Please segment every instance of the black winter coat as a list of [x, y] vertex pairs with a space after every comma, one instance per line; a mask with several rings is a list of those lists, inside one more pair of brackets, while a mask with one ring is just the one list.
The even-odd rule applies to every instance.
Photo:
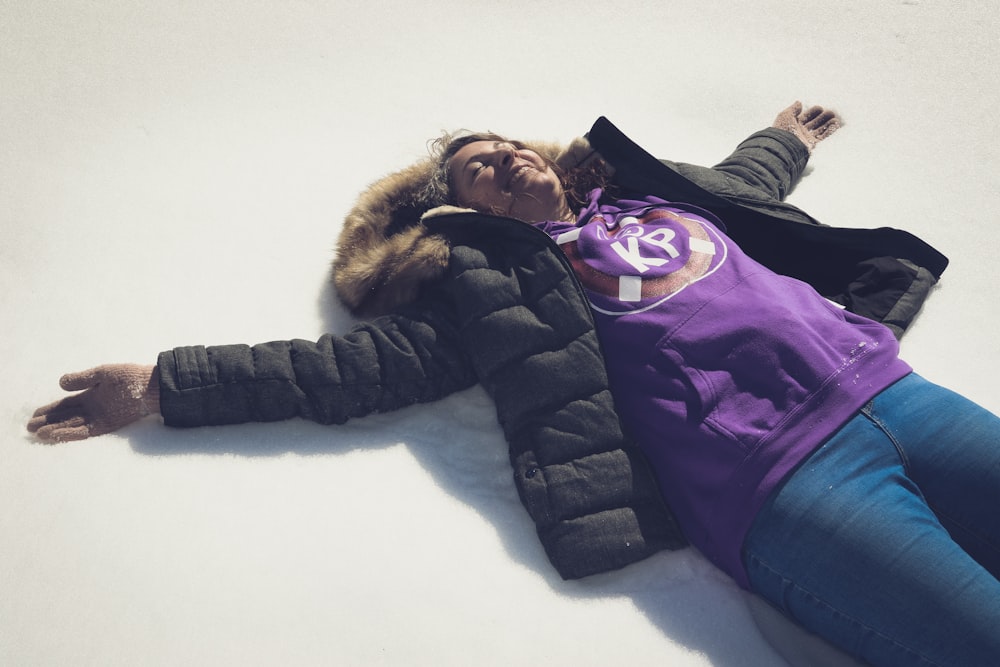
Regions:
[[[160, 354], [161, 411], [168, 426], [212, 425], [302, 417], [326, 424], [437, 399], [480, 382], [496, 402], [499, 420], [509, 444], [515, 483], [548, 555], [562, 577], [575, 578], [622, 567], [664, 549], [686, 545], [637, 447], [625, 436], [616, 415], [603, 360], [586, 297], [566, 259], [547, 235], [521, 222], [471, 212], [459, 212], [425, 219], [415, 231], [386, 216], [376, 246], [413, 232], [416, 239], [437, 238], [448, 242], [441, 268], [392, 313], [359, 325], [344, 336], [325, 335], [316, 342], [293, 340], [255, 345], [179, 348]], [[825, 227], [780, 200], [803, 171], [806, 149], [791, 134], [769, 129], [750, 138], [725, 162], [712, 169], [656, 161], [602, 117], [588, 135], [591, 144], [616, 169], [615, 178], [624, 188], [711, 208], [726, 222], [732, 236], [773, 268], [814, 283], [821, 293], [903, 332], [948, 261], [914, 236], [895, 230], [859, 230]], [[397, 266], [379, 266], [380, 275], [413, 275]], [[364, 257], [363, 249], [342, 245]]]

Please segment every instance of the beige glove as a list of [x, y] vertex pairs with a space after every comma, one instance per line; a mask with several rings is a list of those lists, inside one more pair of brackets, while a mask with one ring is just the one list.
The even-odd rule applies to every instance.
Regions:
[[60, 385], [64, 390], [81, 392], [37, 409], [26, 428], [41, 440], [59, 442], [83, 439], [112, 432], [148, 415], [159, 413], [159, 376], [156, 367], [131, 364], [101, 365], [86, 371], [64, 375], [60, 380]]
[[778, 115], [772, 126], [795, 134], [807, 148], [811, 152], [819, 142], [828, 137], [841, 127], [842, 121], [835, 112], [819, 106], [813, 106], [804, 111], [802, 103], [797, 101]]

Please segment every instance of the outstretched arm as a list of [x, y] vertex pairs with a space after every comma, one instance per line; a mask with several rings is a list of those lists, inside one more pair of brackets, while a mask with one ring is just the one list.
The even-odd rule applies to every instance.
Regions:
[[755, 133], [741, 143], [733, 153], [712, 168], [716, 175], [708, 174], [706, 169], [690, 165], [678, 164], [674, 167], [682, 174], [698, 182], [707, 183], [708, 189], [725, 197], [734, 197], [742, 201], [759, 201], [766, 206], [784, 200], [803, 173], [813, 148], [841, 126], [840, 118], [832, 111], [816, 105], [804, 111], [801, 102], [796, 102], [779, 113], [771, 127]]
[[107, 365], [61, 377], [60, 384], [64, 390], [80, 392], [38, 409], [26, 427], [41, 440], [51, 442], [78, 440], [109, 433], [151, 414], [162, 414], [165, 425], [183, 427], [280, 420], [301, 417], [325, 424], [342, 423], [348, 419], [438, 399], [475, 384], [477, 378], [450, 322], [432, 307], [414, 303], [408, 316], [402, 312], [358, 325], [344, 336], [325, 335], [315, 342], [302, 340], [276, 341], [253, 346], [239, 345], [176, 348], [160, 354], [157, 366]]
[[832, 111], [815, 105], [804, 111], [801, 101], [796, 102], [778, 114], [772, 127], [790, 132], [796, 136], [807, 148], [811, 152], [819, 142], [827, 138], [840, 128], [842, 123], [838, 115]]

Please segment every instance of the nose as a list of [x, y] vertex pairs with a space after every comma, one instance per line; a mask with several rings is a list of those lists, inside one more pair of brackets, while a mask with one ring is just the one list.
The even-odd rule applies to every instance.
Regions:
[[505, 167], [510, 166], [514, 159], [514, 147], [506, 144], [500, 147], [499, 154], [500, 164]]

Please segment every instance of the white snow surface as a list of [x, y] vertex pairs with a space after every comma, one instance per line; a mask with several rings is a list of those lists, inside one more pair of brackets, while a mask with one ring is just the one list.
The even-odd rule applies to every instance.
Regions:
[[175, 431], [150, 418], [110, 436], [55, 447], [37, 443], [23, 429], [34, 408], [58, 397], [58, 376], [105, 362], [154, 362], [158, 352], [179, 345], [260, 342], [346, 331], [353, 323], [328, 286], [329, 263], [341, 220], [365, 184], [426, 154], [426, 141], [445, 129], [490, 129], [521, 138], [571, 141], [604, 114], [643, 146], [670, 159], [711, 165], [796, 99], [830, 106], [844, 115], [845, 127], [815, 151], [810, 170], [789, 199], [829, 225], [905, 227], [943, 250], [953, 262], [903, 343], [903, 356], [923, 375], [999, 411], [998, 269], [1000, 4], [931, 0], [814, 2], [697, 0], [388, 2], [335, 1], [130, 3], [120, 0], [14, 0], [0, 4], [0, 347], [4, 369], [0, 413], [0, 665], [646, 665], [758, 667], [852, 663], [796, 634], [690, 549], [660, 555], [621, 571], [573, 582], [561, 581], [548, 563], [517, 495], [491, 401], [478, 387], [436, 403], [327, 428], [303, 421]]

